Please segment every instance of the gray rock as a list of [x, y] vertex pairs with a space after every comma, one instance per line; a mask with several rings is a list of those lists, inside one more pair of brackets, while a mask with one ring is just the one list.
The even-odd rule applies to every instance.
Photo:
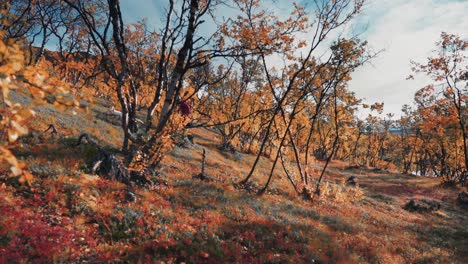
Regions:
[[126, 195], [126, 199], [128, 202], [132, 202], [132, 203], [136, 202], [137, 199], [136, 194], [130, 191], [128, 191]]
[[411, 199], [411, 200], [407, 202], [403, 208], [408, 211], [411, 212], [417, 212], [422, 213], [435, 211], [440, 209], [441, 208], [441, 204], [437, 201], [429, 199]]
[[466, 206], [468, 206], [468, 193], [464, 192], [463, 192], [459, 193], [459, 194], [457, 198], [457, 202], [461, 205]]

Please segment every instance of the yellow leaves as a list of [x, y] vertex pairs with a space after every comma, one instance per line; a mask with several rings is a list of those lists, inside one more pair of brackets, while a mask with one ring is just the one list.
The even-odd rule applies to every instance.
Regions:
[[384, 104], [383, 102], [381, 103], [375, 102], [377, 103], [372, 104], [370, 107], [371, 111], [375, 111], [374, 110], [378, 113], [381, 114], [383, 111]]
[[15, 74], [22, 69], [24, 61], [24, 56], [20, 49], [19, 45], [12, 43], [6, 43], [0, 40], [0, 73], [5, 76], [9, 76]]
[[[297, 5], [288, 18], [282, 20], [277, 16], [261, 8], [251, 1], [246, 1], [238, 4], [243, 15], [239, 15], [235, 20], [228, 24], [221, 24], [218, 29], [221, 34], [229, 37], [235, 42], [247, 49], [255, 50], [269, 55], [276, 51], [286, 53], [290, 56], [290, 60], [293, 60], [292, 52], [297, 48], [301, 48], [305, 46], [306, 42], [299, 42], [295, 43], [295, 35], [294, 33], [307, 30], [309, 26], [307, 23], [308, 19], [303, 8]], [[220, 43], [224, 46], [224, 42]]]
[[217, 40], [217, 43], [218, 49], [223, 50], [224, 50], [225, 46], [225, 41], [223, 37], [219, 37]]
[[33, 66], [27, 66], [22, 73], [22, 77], [26, 80], [32, 84], [38, 86], [36, 87], [41, 87], [46, 79], [48, 77], [46, 73], [42, 71], [39, 71], [38, 68], [37, 68]]
[[74, 106], [79, 106], [79, 102], [72, 96], [68, 94], [61, 94], [56, 96], [55, 95], [55, 99], [54, 104], [56, 107], [63, 108]]
[[24, 170], [23, 169], [22, 174], [19, 179], [19, 182], [22, 183], [26, 183], [31, 184], [34, 178], [32, 174], [29, 172]]
[[20, 109], [14, 109], [20, 107], [19, 104], [15, 104], [13, 108], [14, 110], [8, 113], [6, 117], [2, 119], [0, 124], [2, 129], [3, 129], [7, 130], [8, 140], [11, 143], [15, 142], [19, 137], [28, 133], [28, 129], [25, 125], [27, 119], [22, 116], [21, 114], [25, 112], [24, 110]]
[[[6, 17], [10, 15], [8, 11], [9, 3], [8, 5], [7, 3], [8, 6], [4, 7], [5, 8], [0, 9], [0, 16], [2, 17]], [[11, 22], [6, 20], [3, 20], [1, 21], [3, 25], [7, 26], [11, 25]], [[3, 37], [1, 34], [0, 37]]]
[[8, 106], [12, 105], [11, 104], [11, 102], [7, 99], [9, 95], [9, 87], [10, 81], [9, 77], [5, 77], [7, 78], [0, 78], [0, 87], [2, 94], [4, 102]]
[[44, 91], [43, 90], [33, 86], [29, 89], [30, 91], [32, 96], [37, 99], [43, 99], [45, 96], [46, 95]]
[[306, 46], [307, 46], [307, 41], [303, 40], [299, 41], [297, 48], [298, 46], [298, 48], [302, 48]]
[[0, 159], [5, 161], [12, 167], [10, 168], [14, 176], [18, 176], [20, 171], [21, 171], [19, 168], [19, 164], [16, 158], [11, 152], [11, 151], [3, 147], [0, 147]]
[[28, 129], [17, 122], [13, 120], [13, 121], [9, 122], [11, 123], [11, 128], [8, 129], [8, 138], [10, 142], [15, 142], [18, 138], [19, 136], [24, 135], [28, 133]]
[[[1, 142], [0, 149], [0, 161], [5, 161], [8, 165], [12, 176], [20, 176], [19, 183], [30, 183], [33, 179], [32, 174], [24, 170], [25, 163], [20, 163], [9, 149], [10, 145], [18, 140], [19, 137], [28, 133], [28, 128], [27, 123], [36, 113], [32, 110], [27, 108], [23, 108], [21, 104], [11, 102], [9, 99], [10, 89], [27, 89], [34, 98], [42, 99], [51, 94], [56, 104], [63, 106], [79, 106], [78, 101], [70, 95], [65, 83], [49, 77], [45, 71], [38, 70], [37, 66], [24, 66], [24, 55], [19, 45], [11, 40], [5, 41], [0, 40], [0, 87], [1, 91], [0, 96], [0, 103], [4, 105], [0, 110], [0, 131], [7, 137], [7, 142]], [[4, 37], [4, 32], [0, 31], [0, 35]]]
[[27, 171], [23, 170], [26, 164], [22, 163], [18, 162], [18, 161], [11, 151], [4, 147], [0, 146], [0, 161], [6, 161], [10, 167], [10, 171], [13, 177], [14, 176], [20, 176], [19, 181], [21, 183], [26, 183], [30, 184], [33, 180], [33, 175]]
[[[24, 126], [22, 121], [24, 120], [21, 116], [21, 106], [18, 104], [14, 104], [8, 100], [9, 92], [10, 88], [12, 88], [10, 75], [12, 76], [20, 71], [23, 63], [23, 55], [18, 45], [7, 45], [7, 43], [0, 41], [0, 86], [2, 97], [2, 102], [5, 106], [0, 125], [1, 130], [7, 131], [8, 142], [15, 142], [19, 136], [26, 134], [29, 131]], [[12, 169], [11, 170], [16, 177], [21, 171], [18, 167], [17, 161], [11, 153], [7, 149], [2, 147], [2, 158], [12, 165]]]
[[218, 29], [221, 34], [224, 35], [229, 35], [228, 33], [229, 31], [227, 23], [224, 23], [220, 25]]

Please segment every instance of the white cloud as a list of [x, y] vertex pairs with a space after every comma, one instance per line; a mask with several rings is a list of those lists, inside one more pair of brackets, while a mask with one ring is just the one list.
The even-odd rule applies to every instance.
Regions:
[[353, 79], [350, 84], [350, 89], [356, 92], [358, 97], [363, 97], [370, 102], [381, 101], [385, 102], [385, 111], [400, 114], [402, 104], [412, 104], [415, 91], [429, 83], [428, 79], [421, 75], [414, 81], [404, 80], [411, 73], [410, 60], [422, 62], [429, 56], [431, 51], [435, 49], [435, 43], [439, 38], [442, 31], [459, 35], [467, 38], [468, 26], [468, 1], [453, 1], [419, 0], [406, 1], [402, 0], [377, 0], [370, 3], [366, 8], [359, 23], [368, 22], [368, 30], [363, 36], [375, 50], [386, 49], [373, 62], [357, 70], [353, 75]]

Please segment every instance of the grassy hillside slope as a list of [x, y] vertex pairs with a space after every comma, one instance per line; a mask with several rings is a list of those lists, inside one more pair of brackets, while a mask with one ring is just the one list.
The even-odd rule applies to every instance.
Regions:
[[[462, 263], [468, 261], [468, 212], [455, 203], [460, 190], [440, 187], [438, 179], [417, 177], [359, 168], [351, 168], [342, 162], [334, 161], [326, 175], [327, 180], [324, 195], [314, 202], [306, 201], [296, 195], [282, 172], [278, 170], [268, 193], [260, 197], [246, 189], [236, 189], [234, 184], [246, 175], [255, 157], [243, 153], [235, 155], [217, 150], [221, 139], [214, 131], [205, 129], [191, 129], [195, 144], [185, 147], [177, 147], [164, 159], [157, 185], [153, 190], [129, 186], [90, 174], [89, 163], [95, 150], [86, 145], [72, 147], [68, 143], [81, 133], [87, 133], [95, 137], [99, 143], [113, 150], [118, 149], [122, 136], [119, 127], [106, 120], [107, 102], [98, 100], [86, 113], [57, 110], [48, 105], [34, 106], [39, 116], [32, 121], [33, 133], [18, 142], [14, 151], [36, 178], [31, 186], [19, 184], [15, 179], [0, 176], [0, 263], [23, 262], [99, 262], [103, 261], [217, 263], [232, 262], [249, 263]], [[441, 203], [441, 209], [431, 213], [413, 213], [402, 208], [410, 198], [431, 198]], [[270, 159], [262, 158], [254, 180], [257, 185], [265, 182], [271, 163]], [[202, 148], [206, 149], [206, 171], [212, 181], [202, 181], [191, 177], [200, 173]], [[51, 122], [60, 132], [60, 137], [42, 133]], [[360, 187], [345, 186], [344, 181], [350, 176], [357, 176]], [[26, 96], [15, 94], [13, 99], [28, 104]], [[0, 167], [0, 175], [5, 175], [8, 168]]]

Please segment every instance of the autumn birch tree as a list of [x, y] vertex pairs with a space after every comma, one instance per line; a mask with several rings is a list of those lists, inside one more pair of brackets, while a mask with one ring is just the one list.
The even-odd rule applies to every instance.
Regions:
[[[249, 173], [241, 183], [246, 184], [252, 177], [261, 154], [271, 133], [275, 129], [274, 123], [279, 121], [284, 129], [280, 134], [280, 140], [268, 181], [261, 192], [265, 191], [271, 179], [275, 166], [281, 155], [281, 150], [286, 142], [290, 142], [302, 181], [307, 184], [307, 178], [303, 164], [292, 134], [291, 127], [296, 115], [303, 110], [300, 106], [312, 93], [325, 87], [324, 95], [331, 91], [340, 83], [349, 78], [348, 73], [362, 63], [361, 57], [363, 46], [355, 41], [340, 40], [335, 47], [337, 52], [322, 60], [318, 57], [314, 56], [319, 46], [323, 45], [329, 34], [346, 24], [360, 12], [364, 1], [356, 1], [344, 0], [342, 1], [314, 1], [315, 19], [311, 24], [304, 9], [297, 5], [289, 18], [283, 21], [266, 11], [261, 9], [258, 1], [237, 1], [243, 15], [228, 27], [225, 33], [236, 39], [242, 40], [246, 48], [259, 52], [265, 74], [265, 78], [274, 99], [275, 107], [266, 127], [265, 136], [260, 146], [259, 153]], [[282, 57], [286, 62], [283, 68], [275, 69], [269, 67], [268, 62], [273, 55]], [[308, 43], [304, 41], [296, 41], [295, 37], [297, 32], [307, 32], [312, 35]], [[303, 48], [304, 53], [299, 55], [294, 52]]]
[[[172, 145], [170, 137], [173, 132], [184, 126], [182, 119], [177, 117], [177, 110], [182, 98], [182, 92], [187, 89], [186, 82], [190, 72], [206, 64], [218, 49], [213, 49], [213, 37], [200, 35], [199, 30], [201, 26], [210, 15], [219, 2], [214, 0], [199, 1], [195, 0], [169, 1], [166, 7], [163, 25], [159, 31], [152, 33], [137, 27], [140, 33], [130, 33], [130, 29], [125, 25], [118, 0], [94, 1], [87, 3], [80, 1], [64, 0], [67, 4], [77, 11], [88, 29], [90, 36], [98, 50], [102, 64], [113, 80], [115, 89], [122, 113], [122, 128], [124, 132], [123, 150], [127, 153], [129, 164], [136, 163], [154, 168], [163, 156], [163, 152], [167, 152]], [[144, 87], [153, 89], [151, 95], [144, 95], [150, 98], [143, 126], [137, 127], [136, 122], [136, 115], [141, 103], [140, 96]], [[148, 52], [142, 52], [136, 47], [151, 36], [151, 41], [146, 43], [144, 48]], [[154, 51], [150, 50], [152, 43]], [[190, 93], [194, 93], [193, 88]]]
[[[440, 41], [437, 44], [438, 50], [434, 51], [435, 56], [428, 58], [427, 63], [423, 64], [413, 62], [413, 71], [420, 72], [425, 74], [429, 77], [441, 88], [440, 93], [441, 98], [436, 101], [439, 106], [433, 106], [448, 113], [447, 119], [455, 118], [459, 131], [462, 142], [462, 147], [464, 159], [464, 170], [459, 173], [459, 181], [463, 183], [466, 181], [468, 174], [468, 152], [467, 139], [468, 135], [467, 128], [467, 121], [468, 115], [467, 110], [468, 88], [468, 70], [467, 57], [468, 41], [462, 39], [458, 36], [442, 32]], [[430, 94], [436, 97], [437, 94]], [[428, 86], [429, 88], [435, 86]]]

